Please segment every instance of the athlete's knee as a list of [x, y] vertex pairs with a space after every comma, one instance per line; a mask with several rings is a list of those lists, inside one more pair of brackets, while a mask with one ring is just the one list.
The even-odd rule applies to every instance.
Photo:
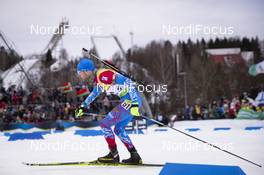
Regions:
[[103, 130], [103, 128], [110, 128], [110, 127], [109, 123], [103, 120], [100, 122], [100, 126]]
[[121, 127], [116, 127], [114, 128], [114, 132], [117, 136], [120, 135], [123, 131], [124, 133], [124, 129]]

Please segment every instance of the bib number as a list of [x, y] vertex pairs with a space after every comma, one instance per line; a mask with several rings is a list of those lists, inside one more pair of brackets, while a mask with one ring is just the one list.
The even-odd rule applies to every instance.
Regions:
[[129, 103], [128, 103], [125, 101], [121, 103], [121, 106], [126, 110], [128, 110], [131, 106], [133, 104]]

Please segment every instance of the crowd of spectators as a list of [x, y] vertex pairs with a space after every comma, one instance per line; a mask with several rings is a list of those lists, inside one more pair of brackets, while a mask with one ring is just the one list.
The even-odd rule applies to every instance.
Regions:
[[252, 102], [252, 99], [249, 98], [247, 93], [245, 93], [240, 96], [236, 95], [230, 100], [224, 97], [217, 100], [212, 101], [212, 103], [205, 105], [196, 104], [192, 106], [187, 106], [183, 109], [177, 111], [177, 113], [172, 115], [168, 117], [160, 115], [157, 116], [157, 120], [161, 121], [165, 123], [174, 122], [178, 120], [189, 120], [210, 119], [232, 119], [236, 118], [238, 113], [241, 108], [246, 109], [250, 109], [254, 111], [260, 112], [264, 112], [264, 105], [254, 106]]
[[208, 105], [201, 105], [197, 104], [193, 106], [187, 106], [184, 110], [182, 117], [182, 119], [189, 120], [193, 119], [194, 120], [200, 119], [219, 118], [217, 119], [226, 118], [235, 118], [237, 113], [240, 109], [242, 104], [241, 101], [238, 96], [236, 96], [231, 100], [225, 99], [223, 98], [217, 101], [216, 100], [211, 103]]
[[[66, 121], [87, 120], [97, 120], [100, 115], [90, 115], [94, 117], [75, 118], [74, 111], [81, 103], [86, 96], [79, 97], [73, 93], [65, 93], [59, 89], [33, 89], [25, 90], [22, 88], [16, 88], [12, 86], [6, 89], [3, 87], [0, 88], [0, 122], [5, 123], [36, 123], [45, 121], [68, 120]], [[177, 113], [169, 117], [167, 116], [157, 115], [157, 119], [160, 121], [166, 120], [166, 122], [180, 120], [187, 120], [210, 119], [235, 118], [238, 112], [242, 108], [251, 108], [255, 110], [263, 110], [263, 107], [255, 109], [251, 102], [245, 97], [234, 96], [233, 99], [222, 98], [207, 105], [202, 105], [198, 104], [191, 106], [186, 106], [185, 109], [178, 110]], [[118, 103], [118, 99], [114, 96], [109, 96], [103, 95], [94, 102], [91, 105], [87, 112], [87, 115], [92, 114], [105, 114], [113, 108]]]
[[[53, 120], [53, 121], [60, 120], [66, 120], [70, 121], [81, 120], [85, 120], [85, 115], [82, 119], [74, 117], [74, 112], [77, 106], [84, 100], [85, 96], [79, 97], [73, 93], [64, 93], [58, 89], [31, 89], [27, 91], [22, 88], [16, 89], [14, 85], [6, 89], [3, 87], [0, 88], [0, 118], [1, 122], [6, 123], [34, 123]], [[90, 105], [91, 106], [87, 113], [100, 114], [106, 113], [108, 111], [115, 105], [116, 101], [114, 97], [108, 96], [103, 96]], [[87, 119], [91, 119], [87, 117]]]

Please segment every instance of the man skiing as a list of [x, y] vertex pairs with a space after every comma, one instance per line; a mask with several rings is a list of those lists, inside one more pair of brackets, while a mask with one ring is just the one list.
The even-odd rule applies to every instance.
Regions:
[[[96, 69], [92, 60], [86, 58], [82, 58], [77, 66], [77, 72], [79, 77], [83, 80], [87, 80], [94, 75], [94, 86], [92, 91], [89, 95], [75, 112], [76, 117], [81, 117], [84, 113], [84, 109], [89, 107], [89, 106], [95, 99], [98, 96], [103, 92], [110, 91], [113, 86], [118, 85], [122, 87], [122, 90], [118, 92], [114, 90], [114, 93], [120, 97], [121, 102], [100, 121], [100, 125], [109, 149], [109, 153], [105, 156], [98, 158], [98, 161], [104, 163], [119, 163], [120, 160], [115, 140], [114, 132], [122, 142], [126, 147], [130, 153], [130, 158], [128, 159], [122, 160], [122, 163], [133, 164], [142, 164], [142, 160], [131, 140], [127, 134], [125, 130], [125, 126], [132, 120], [133, 116], [138, 117], [140, 116], [139, 109], [141, 107], [142, 103], [139, 93], [133, 83], [130, 79], [118, 73], [111, 69]], [[113, 134], [111, 126], [115, 126]]]

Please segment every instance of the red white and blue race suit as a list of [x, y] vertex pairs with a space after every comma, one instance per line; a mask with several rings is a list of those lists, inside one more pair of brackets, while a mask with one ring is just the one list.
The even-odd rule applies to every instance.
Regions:
[[[142, 105], [142, 101], [139, 93], [134, 83], [128, 78], [110, 69], [100, 69], [96, 71], [95, 84], [93, 90], [85, 100], [82, 105], [87, 106], [96, 99], [95, 98], [105, 91], [109, 91], [113, 90], [114, 95], [115, 94], [120, 97], [121, 101], [114, 109], [105, 116], [105, 118], [100, 121], [100, 126], [101, 128], [107, 143], [110, 150], [116, 149], [115, 135], [114, 134], [115, 133], [127, 148], [129, 150], [133, 149], [134, 146], [131, 140], [127, 134], [125, 130], [125, 126], [131, 121], [133, 117], [129, 110], [130, 106], [125, 103], [127, 100], [131, 102], [131, 104], [135, 104], [141, 107]], [[117, 86], [121, 87], [121, 91], [114, 90], [112, 89]], [[113, 133], [111, 126], [115, 126]]]

